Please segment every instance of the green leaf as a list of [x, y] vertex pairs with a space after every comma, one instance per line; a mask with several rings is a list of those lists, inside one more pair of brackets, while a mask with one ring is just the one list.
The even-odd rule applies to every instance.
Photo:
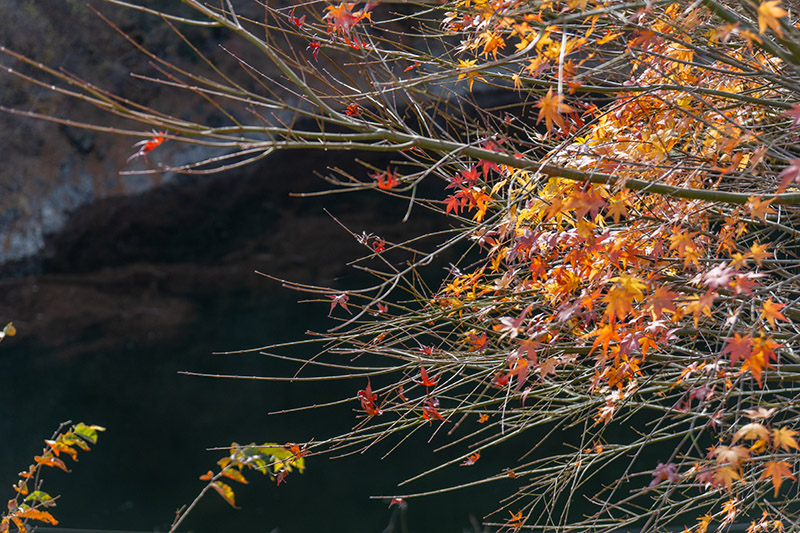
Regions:
[[52, 497], [46, 492], [37, 490], [32, 492], [25, 498], [24, 502], [33, 501], [38, 502], [47, 506], [54, 506], [55, 504]]
[[100, 426], [94, 425], [88, 426], [84, 423], [80, 423], [72, 427], [74, 433], [78, 435], [93, 444], [96, 444], [98, 437], [97, 431], [105, 431], [105, 428]]

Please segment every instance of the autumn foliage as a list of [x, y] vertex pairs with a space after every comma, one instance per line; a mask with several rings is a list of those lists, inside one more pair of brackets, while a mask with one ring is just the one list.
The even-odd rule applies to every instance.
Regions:
[[[703, 533], [713, 524], [750, 523], [750, 531], [779, 531], [798, 520], [797, 444], [800, 360], [794, 350], [800, 273], [797, 244], [800, 176], [800, 28], [781, 2], [664, 2], [469, 0], [414, 4], [309, 2], [301, 8], [265, 8], [266, 23], [239, 16], [233, 10], [185, 0], [197, 15], [237, 35], [270, 61], [288, 92], [265, 88], [266, 75], [241, 60], [241, 73], [251, 84], [237, 84], [222, 74], [214, 81], [174, 69], [178, 85], [212, 96], [234, 116], [254, 116], [252, 126], [237, 120], [218, 128], [162, 114], [148, 115], [147, 126], [162, 129], [156, 138], [144, 132], [143, 151], [157, 139], [206, 145], [224, 154], [171, 170], [187, 172], [229, 169], [265, 157], [274, 150], [315, 147], [396, 153], [392, 166], [365, 169], [361, 176], [333, 172], [326, 179], [337, 188], [373, 191], [407, 198], [408, 213], [425, 208], [448, 216], [437, 243], [385, 241], [362, 228], [347, 229], [366, 248], [360, 267], [376, 276], [376, 285], [367, 288], [288, 286], [317, 296], [320, 313], [339, 321], [315, 336], [322, 349], [308, 364], [342, 371], [354, 380], [351, 404], [357, 421], [351, 432], [308, 444], [307, 454], [366, 449], [410, 432], [432, 432], [450, 456], [436, 469], [483, 464], [506, 439], [528, 438], [532, 449], [523, 457], [504, 457], [505, 467], [491, 474], [476, 474], [475, 483], [512, 482], [514, 487], [486, 522], [498, 527], [608, 531], [632, 526], [651, 532], [668, 526]], [[456, 258], [439, 285], [424, 283], [425, 266], [443, 256]], [[96, 104], [137, 120], [140, 109], [106, 94]], [[92, 84], [55, 74], [63, 83], [91, 92]], [[231, 467], [222, 464], [222, 473], [207, 477], [232, 505], [219, 476]], [[290, 126], [273, 109], [310, 119]], [[394, 496], [413, 503], [413, 491]]]
[[[77, 461], [78, 452], [88, 452], [98, 439], [98, 432], [106, 431], [104, 427], [80, 423], [71, 426], [67, 431], [61, 431], [68, 423], [62, 426], [51, 439], [45, 440], [45, 447], [42, 454], [34, 457], [34, 463], [25, 470], [19, 473], [19, 479], [13, 487], [15, 494], [7, 503], [7, 512], [0, 513], [0, 533], [5, 533], [11, 530], [24, 533], [37, 524], [57, 525], [58, 521], [50, 511], [56, 506], [57, 497], [52, 496], [43, 490], [43, 471], [52, 468], [70, 473], [66, 460]], [[7, 333], [10, 325], [6, 329]]]

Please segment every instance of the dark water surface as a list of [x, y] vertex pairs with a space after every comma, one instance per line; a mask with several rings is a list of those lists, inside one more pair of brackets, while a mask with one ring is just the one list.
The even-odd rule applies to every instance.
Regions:
[[[61, 421], [95, 423], [109, 428], [91, 453], [82, 453], [71, 474], [46, 471], [44, 491], [62, 495], [54, 512], [64, 528], [166, 531], [178, 506], [189, 503], [204, 485], [199, 479], [225, 452], [206, 449], [231, 443], [308, 441], [342, 433], [357, 423], [355, 399], [347, 405], [270, 417], [267, 412], [354, 396], [363, 382], [294, 383], [213, 379], [180, 375], [180, 371], [269, 376], [290, 375], [296, 366], [253, 353], [222, 356], [211, 353], [303, 339], [306, 331], [333, 326], [326, 304], [297, 304], [304, 297], [254, 273], [256, 269], [300, 282], [326, 284], [342, 289], [358, 287], [365, 281], [343, 265], [364, 251], [321, 210], [327, 206], [356, 232], [373, 232], [390, 239], [447, 227], [445, 222], [420, 213], [407, 225], [399, 223], [407, 204], [378, 198], [375, 193], [314, 200], [289, 199], [287, 191], [314, 187], [297, 182], [267, 185], [256, 173], [236, 183], [191, 184], [136, 199], [114, 200], [74, 217], [79, 222], [51, 247], [51, 254], [40, 275], [0, 279], [0, 320], [14, 320], [21, 334], [0, 344], [0, 486], [11, 498], [17, 472], [25, 468]], [[232, 509], [215, 494], [210, 494], [184, 524], [183, 531], [382, 532], [393, 515], [386, 502], [369, 499], [371, 495], [397, 493], [396, 483], [444, 460], [431, 451], [443, 438], [427, 443], [433, 429], [426, 428], [386, 460], [379, 459], [392, 443], [382, 444], [366, 454], [335, 460], [311, 457], [305, 475], [292, 474], [280, 487], [255, 473], [248, 473], [249, 485], [235, 488], [240, 511]], [[408, 531], [473, 531], [469, 520], [491, 511], [511, 487], [486, 485], [479, 488], [411, 501], [407, 511]], [[421, 490], [470, 481], [496, 472], [501, 463], [488, 459], [469, 469], [457, 468], [402, 490]], [[314, 354], [313, 347], [297, 347], [291, 355], [306, 358]]]

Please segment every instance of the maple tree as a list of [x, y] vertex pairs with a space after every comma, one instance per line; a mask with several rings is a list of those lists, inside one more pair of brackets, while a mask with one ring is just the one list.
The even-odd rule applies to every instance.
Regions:
[[[677, 526], [703, 533], [714, 523], [751, 522], [750, 531], [777, 531], [798, 522], [797, 445], [800, 357], [796, 354], [800, 183], [800, 28], [782, 2], [546, 0], [456, 0], [447, 2], [361, 3], [314, 1], [284, 8], [258, 4], [265, 14], [257, 20], [237, 14], [235, 1], [216, 6], [184, 0], [196, 19], [125, 3], [126, 8], [157, 15], [169, 25], [211, 25], [229, 31], [273, 64], [269, 75], [240, 58], [241, 80], [218, 70], [212, 78], [186, 71], [135, 44], [170, 74], [168, 85], [212, 98], [230, 122], [212, 127], [129, 101], [4, 48], [15, 73], [36, 84], [46, 74], [59, 83], [53, 89], [142, 124], [143, 141], [139, 155], [156, 156], [162, 142], [198, 144], [218, 152], [199, 162], [138, 171], [212, 172], [254, 163], [277, 150], [316, 148], [396, 154], [390, 167], [365, 167], [361, 177], [334, 171], [325, 177], [336, 190], [367, 190], [407, 198], [408, 216], [421, 207], [449, 217], [434, 246], [415, 237], [394, 244], [360, 229], [348, 230], [366, 249], [358, 266], [377, 277], [373, 287], [340, 289], [283, 283], [315, 296], [337, 325], [313, 337], [324, 347], [307, 365], [358, 379], [350, 399], [359, 423], [350, 432], [307, 444], [307, 454], [369, 449], [396, 433], [431, 431], [453, 456], [411, 480], [452, 465], [483, 466], [502, 443], [530, 432], [542, 434], [525, 457], [508, 457], [505, 469], [475, 479], [474, 485], [513, 480], [516, 497], [504, 500], [485, 522], [500, 528], [617, 530], [628, 526], [650, 531]], [[441, 285], [428, 286], [421, 272], [439, 257], [459, 253]], [[207, 474], [208, 483], [233, 505], [220, 465], [220, 474]], [[70, 125], [105, 130], [77, 119], [9, 110]], [[412, 502], [420, 493], [393, 494], [392, 501]], [[384, 366], [359, 366], [364, 355]], [[503, 101], [485, 106], [488, 94]]]

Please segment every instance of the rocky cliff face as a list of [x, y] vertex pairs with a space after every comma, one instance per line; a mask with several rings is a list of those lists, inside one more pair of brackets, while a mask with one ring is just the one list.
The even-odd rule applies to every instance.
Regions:
[[[358, 245], [322, 211], [324, 202], [291, 199], [289, 192], [325, 188], [314, 174], [330, 166], [343, 166], [354, 157], [315, 152], [275, 154], [264, 163], [217, 175], [180, 175], [159, 169], [216, 155], [202, 147], [167, 142], [147, 158], [126, 162], [138, 138], [82, 129], [75, 122], [126, 129], [138, 128], [118, 117], [7, 73], [0, 75], [1, 105], [18, 113], [0, 113], [0, 137], [4, 145], [4, 163], [0, 168], [0, 268], [4, 275], [0, 317], [20, 324], [20, 337], [28, 335], [73, 354], [100, 341], [83, 337], [87, 328], [106, 332], [104, 343], [116, 336], [141, 339], [176, 331], [194, 317], [191, 291], [253, 289], [265, 281], [251, 273], [257, 269], [305, 282], [331, 281], [342, 271], [344, 260], [360, 253]], [[80, 1], [34, 0], [0, 3], [0, 15], [7, 23], [2, 45], [77, 79], [90, 81], [100, 88], [182, 118], [218, 125], [222, 120], [220, 112], [196, 95], [174, 90], [130, 76], [161, 76], [148, 57]], [[156, 53], [159, 59], [202, 72], [205, 65], [168, 27], [149, 16], [100, 4], [101, 10], [135, 43]], [[358, 232], [365, 230], [400, 239], [399, 222], [406, 205], [381, 203], [373, 194], [337, 200], [338, 214]], [[241, 69], [219, 46], [246, 58], [248, 50], [214, 30], [180, 28], [200, 52], [218, 57], [221, 68], [242, 74]], [[0, 55], [1, 64], [29, 76], [35, 70], [10, 54]], [[39, 120], [23, 113], [51, 115], [66, 120], [60, 124]], [[69, 83], [39, 74], [35, 77], [69, 90]], [[258, 3], [241, 2], [241, 14], [257, 17], [264, 13], [246, 12]], [[175, 2], [159, 1], [148, 6], [181, 10]], [[136, 168], [145, 174], [126, 174]], [[142, 289], [170, 287], [165, 291]]]
[[[0, 77], [1, 105], [17, 110], [16, 114], [0, 113], [0, 137], [3, 147], [3, 164], [0, 171], [0, 260], [8, 272], [40, 271], [42, 252], [49, 256], [46, 239], [64, 228], [71, 214], [79, 208], [103, 199], [135, 194], [175, 181], [175, 174], [158, 172], [142, 175], [124, 175], [123, 171], [139, 168], [147, 170], [157, 169], [157, 164], [175, 165], [204, 156], [202, 150], [166, 146], [147, 162], [125, 160], [135, 150], [130, 147], [138, 138], [85, 130], [70, 124], [80, 122], [105, 127], [142, 129], [110, 114], [54, 91], [48, 84], [71, 90], [69, 83], [41, 73], [9, 53], [0, 56], [3, 66], [42, 81], [44, 86], [33, 84], [6, 71]], [[202, 105], [197, 97], [165, 90], [159, 85], [133, 78], [132, 73], [144, 76], [160, 76], [145, 54], [78, 0], [26, 0], [0, 3], [0, 16], [4, 22], [2, 46], [51, 67], [55, 72], [94, 83], [99, 88], [174, 115], [213, 121], [212, 112]], [[99, 6], [137, 44], [157, 52], [159, 58], [193, 68], [199, 61], [169, 28], [152, 17], [128, 10]], [[189, 27], [187, 35], [200, 50], [207, 52], [225, 43], [214, 30], [194, 31]], [[23, 113], [49, 115], [64, 119], [66, 123], [58, 124], [34, 119]], [[176, 3], [161, 1], [164, 6]]]

